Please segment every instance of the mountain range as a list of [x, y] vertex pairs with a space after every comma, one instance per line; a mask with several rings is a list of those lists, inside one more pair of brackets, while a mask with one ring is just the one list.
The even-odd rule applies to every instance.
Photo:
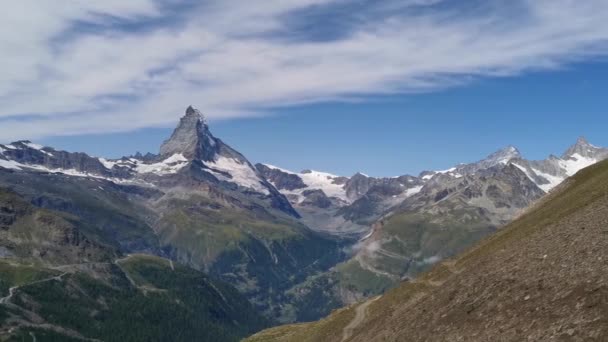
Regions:
[[[267, 164], [256, 164], [212, 134], [203, 113], [189, 106], [170, 137], [162, 144], [158, 154], [138, 154], [117, 159], [98, 158], [82, 153], [62, 151], [23, 140], [0, 146], [0, 254], [1, 278], [0, 333], [16, 337], [31, 334], [57, 334], [74, 338], [105, 339], [118, 322], [105, 322], [89, 329], [75, 317], [59, 315], [55, 310], [58, 298], [73, 298], [79, 317], [121, 316], [124, 308], [120, 302], [107, 303], [111, 291], [114, 297], [142, 295], [138, 308], [164, 317], [166, 312], [145, 305], [160, 305], [165, 301], [194, 301], [182, 315], [184, 325], [202, 318], [191, 313], [203, 312], [213, 328], [194, 330], [190, 338], [204, 338], [204, 331], [235, 340], [271, 324], [316, 320], [341, 307], [387, 292], [427, 271], [430, 267], [463, 251], [510, 222], [580, 170], [608, 158], [608, 149], [594, 146], [582, 137], [560, 157], [552, 156], [540, 161], [527, 160], [511, 145], [475, 163], [460, 164], [446, 170], [382, 178], [370, 177], [361, 173], [348, 177], [310, 170], [295, 172]], [[214, 312], [215, 303], [225, 301], [225, 311]], [[145, 303], [152, 296], [159, 300]], [[167, 272], [180, 274], [168, 277]]]
[[579, 172], [548, 195], [530, 207], [515, 220], [456, 257], [444, 260], [414, 279], [404, 281], [386, 293], [335, 311], [325, 318], [312, 323], [281, 326], [261, 332], [249, 338], [246, 342], [367, 341], [604, 341], [608, 335], [608, 327], [607, 230], [608, 220], [608, 161], [604, 161]]
[[595, 146], [582, 137], [559, 157], [551, 155], [546, 160], [526, 160], [516, 147], [508, 146], [474, 163], [460, 164], [446, 170], [421, 172], [418, 176], [406, 175], [388, 178], [373, 178], [360, 173], [348, 178], [307, 170], [297, 173], [268, 165], [257, 164], [258, 168], [272, 184], [284, 193], [308, 225], [314, 229], [339, 236], [356, 238], [348, 260], [296, 287], [291, 293], [298, 293], [297, 307], [307, 307], [307, 303], [316, 303], [306, 310], [305, 321], [327, 312], [329, 306], [335, 309], [384, 292], [403, 280], [412, 278], [435, 263], [458, 253], [517, 217], [520, 213], [578, 171], [608, 157], [608, 149]]

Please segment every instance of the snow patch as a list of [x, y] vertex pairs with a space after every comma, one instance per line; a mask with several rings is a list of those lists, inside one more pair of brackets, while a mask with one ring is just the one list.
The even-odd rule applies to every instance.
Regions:
[[22, 164], [16, 162], [11, 160], [6, 160], [0, 159], [0, 167], [8, 169], [20, 170], [22, 165]]
[[405, 195], [408, 197], [412, 196], [420, 192], [423, 187], [424, 186], [417, 186], [406, 190]]
[[270, 168], [278, 170], [290, 174], [297, 175], [306, 186], [306, 188], [291, 190], [293, 191], [281, 190], [282, 193], [286, 195], [294, 195], [298, 196], [298, 203], [304, 200], [302, 193], [308, 190], [322, 190], [326, 196], [340, 199], [348, 203], [352, 202], [347, 197], [344, 185], [335, 184], [335, 179], [341, 177], [336, 175], [324, 172], [316, 171], [312, 170], [308, 172], [297, 173], [268, 164], [262, 164]]
[[546, 184], [538, 185], [542, 190], [548, 193], [550, 190], [562, 183], [565, 179], [566, 178], [551, 175], [546, 173], [544, 173], [536, 169], [532, 169], [532, 171], [536, 173], [536, 175], [548, 181], [550, 183]]
[[[263, 184], [261, 179], [252, 167], [247, 163], [242, 163], [236, 159], [219, 156], [215, 161], [206, 163], [216, 177], [221, 180], [235, 183], [241, 186], [252, 189], [258, 192], [266, 194], [270, 193], [266, 187]], [[228, 173], [232, 178], [228, 177], [221, 173], [217, 172], [213, 172], [213, 169]]]
[[433, 171], [429, 171], [433, 173], [424, 176], [423, 175], [422, 180], [429, 180], [438, 174], [445, 174], [455, 178], [459, 178], [463, 177], [460, 173], [456, 173], [457, 167], [453, 167], [445, 170]]
[[597, 160], [593, 158], [587, 158], [577, 153], [575, 153], [569, 158], [565, 160], [560, 160], [559, 165], [567, 172], [568, 176], [572, 176], [582, 169], [591, 165], [596, 164]]
[[537, 182], [535, 180], [528, 170], [524, 167], [516, 163], [512, 163], [512, 165], [513, 165], [522, 171], [529, 179], [535, 183]]
[[185, 166], [187, 165], [188, 161], [182, 154], [175, 154], [170, 157], [160, 162], [151, 164], [147, 164], [141, 163], [136, 159], [131, 159], [132, 162], [135, 163], [135, 170], [139, 173], [152, 173], [158, 175], [175, 174]]
[[286, 169], [280, 168], [280, 167], [269, 164], [261, 164], [271, 169], [275, 169], [281, 171], [285, 173], [292, 174], [298, 174], [294, 172]]
[[118, 163], [111, 161], [107, 160], [104, 158], [98, 158], [99, 161], [103, 164], [105, 168], [110, 169], [111, 169]]
[[24, 142], [23, 144], [28, 147], [33, 148], [31, 149], [41, 150], [45, 147], [44, 146], [37, 144], [29, 142]]
[[446, 170], [436, 171], [436, 173], [439, 173], [443, 174], [447, 173], [451, 173], [456, 170], [456, 167], [452, 167], [452, 168]]
[[343, 185], [333, 183], [338, 176], [328, 173], [316, 171], [312, 171], [308, 173], [302, 173], [298, 174], [298, 175], [308, 187], [308, 189], [298, 189], [302, 191], [313, 189], [319, 189], [323, 191], [328, 197], [335, 197], [343, 200], [349, 202]]

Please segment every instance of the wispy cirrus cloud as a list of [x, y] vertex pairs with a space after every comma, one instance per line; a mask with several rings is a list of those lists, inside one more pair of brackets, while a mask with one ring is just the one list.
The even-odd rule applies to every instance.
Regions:
[[479, 77], [510, 76], [537, 69], [556, 68], [575, 61], [604, 56], [608, 45], [608, 3], [601, 0], [578, 1], [568, 0], [462, 1], [436, 0], [385, 1], [335, 0], [262, 0], [258, 1], [212, 0], [201, 2], [170, 0], [161, 1], [149, 0], [92, 2], [79, 0], [57, 2], [24, 0], [5, 5], [0, 18], [0, 137], [4, 140], [60, 135], [121, 131], [154, 126], [171, 125], [187, 104], [198, 105], [213, 118], [259, 115], [280, 106], [330, 100], [355, 99], [366, 95], [428, 91], [467, 83]]

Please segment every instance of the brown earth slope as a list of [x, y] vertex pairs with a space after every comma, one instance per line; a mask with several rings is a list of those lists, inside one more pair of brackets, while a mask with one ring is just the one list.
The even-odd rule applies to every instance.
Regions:
[[583, 170], [515, 221], [453, 260], [445, 261], [413, 281], [407, 282], [373, 301], [338, 310], [323, 320], [313, 323], [283, 326], [264, 331], [249, 338], [250, 342], [271, 341], [474, 341], [608, 341], [608, 162], [603, 162]]

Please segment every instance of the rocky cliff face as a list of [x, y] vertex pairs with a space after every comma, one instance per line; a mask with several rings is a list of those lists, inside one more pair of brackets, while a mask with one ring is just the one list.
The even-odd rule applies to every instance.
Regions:
[[36, 207], [28, 202], [18, 194], [4, 188], [0, 187], [0, 247], [3, 251], [4, 257], [8, 257], [29, 260], [35, 260], [40, 264], [53, 265], [70, 263], [79, 260], [83, 262], [94, 262], [107, 261], [116, 256], [116, 252], [98, 240], [90, 238], [83, 223], [71, 216]]

